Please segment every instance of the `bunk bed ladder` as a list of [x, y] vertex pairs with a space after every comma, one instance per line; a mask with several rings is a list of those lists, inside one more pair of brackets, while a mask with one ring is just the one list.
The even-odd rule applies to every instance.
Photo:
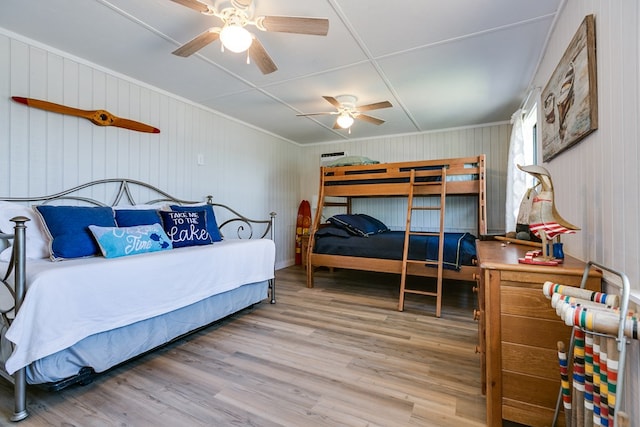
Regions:
[[[436, 317], [441, 317], [442, 288], [444, 241], [444, 232], [446, 189], [446, 168], [442, 167], [438, 181], [416, 181], [416, 175], [415, 170], [411, 170], [409, 187], [407, 213], [403, 254], [398, 311], [404, 311], [404, 300], [406, 294], [417, 294], [421, 295], [432, 296], [436, 298]], [[437, 269], [437, 283], [435, 292], [415, 289], [406, 289], [406, 281], [409, 265], [418, 264], [430, 269], [434, 265]], [[436, 261], [409, 259], [409, 243], [412, 235], [433, 236], [438, 236], [438, 256]], [[412, 231], [412, 212], [420, 210], [430, 210], [439, 211], [439, 231], [435, 232], [416, 231]], [[417, 188], [423, 186], [440, 186], [439, 196], [440, 196], [439, 204], [432, 206], [413, 206], [413, 199]]]

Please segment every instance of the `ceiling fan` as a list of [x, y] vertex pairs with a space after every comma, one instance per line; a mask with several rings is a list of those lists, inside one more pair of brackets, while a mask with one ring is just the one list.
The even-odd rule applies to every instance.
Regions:
[[202, 33], [172, 52], [176, 56], [187, 57], [220, 38], [223, 47], [234, 52], [243, 52], [248, 50], [247, 64], [251, 58], [257, 65], [263, 74], [268, 74], [276, 71], [277, 67], [255, 35], [244, 29], [248, 25], [252, 25], [262, 31], [318, 35], [327, 36], [329, 24], [328, 19], [322, 18], [293, 17], [285, 16], [259, 16], [253, 19], [253, 0], [229, 0], [229, 7], [219, 8], [203, 3], [197, 0], [171, 0], [206, 15], [215, 16], [222, 21], [222, 27], [212, 27]]
[[384, 101], [360, 106], [356, 107], [357, 97], [351, 95], [341, 95], [336, 97], [326, 96], [322, 97], [335, 107], [338, 111], [328, 112], [323, 112], [300, 114], [296, 116], [329, 115], [336, 115], [338, 116], [333, 127], [335, 129], [350, 129], [355, 119], [362, 120], [377, 125], [384, 123], [384, 120], [361, 113], [364, 111], [369, 111], [379, 109], [393, 107], [389, 101]]

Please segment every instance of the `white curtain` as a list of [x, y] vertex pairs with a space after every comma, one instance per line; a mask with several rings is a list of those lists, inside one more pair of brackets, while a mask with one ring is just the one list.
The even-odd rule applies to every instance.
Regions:
[[523, 127], [523, 110], [519, 109], [513, 114], [511, 119], [512, 129], [509, 148], [507, 171], [506, 196], [505, 232], [516, 231], [516, 221], [518, 214], [520, 203], [527, 189], [525, 180], [527, 175], [517, 168], [517, 164], [524, 165], [526, 164]]

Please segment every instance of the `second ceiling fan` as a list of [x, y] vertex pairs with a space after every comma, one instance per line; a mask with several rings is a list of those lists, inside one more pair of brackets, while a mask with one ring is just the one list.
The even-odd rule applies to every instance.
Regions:
[[246, 30], [245, 26], [252, 25], [262, 31], [316, 35], [327, 36], [329, 24], [328, 19], [322, 18], [293, 17], [287, 16], [259, 16], [253, 19], [253, 0], [229, 0], [229, 7], [219, 9], [215, 7], [196, 0], [171, 0], [206, 15], [215, 16], [222, 21], [222, 27], [211, 27], [171, 53], [178, 56], [188, 57], [216, 40], [220, 39], [224, 48], [236, 52], [243, 52], [248, 50], [248, 58], [255, 62], [263, 74], [268, 74], [276, 71], [277, 67], [260, 42], [255, 36]]
[[335, 129], [350, 129], [355, 119], [362, 120], [377, 125], [384, 123], [384, 120], [364, 114], [361, 112], [392, 107], [392, 104], [388, 101], [384, 101], [360, 106], [356, 106], [357, 97], [350, 95], [341, 95], [336, 97], [326, 96], [322, 97], [335, 107], [337, 111], [327, 112], [321, 112], [301, 114], [297, 114], [297, 116], [330, 115], [336, 115], [338, 116], [333, 127]]

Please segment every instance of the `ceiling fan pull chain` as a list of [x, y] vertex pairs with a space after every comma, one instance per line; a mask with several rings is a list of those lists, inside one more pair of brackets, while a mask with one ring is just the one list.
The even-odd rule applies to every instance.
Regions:
[[249, 50], [245, 51], [247, 52], [246, 64], [249, 65], [251, 63], [250, 60]]

